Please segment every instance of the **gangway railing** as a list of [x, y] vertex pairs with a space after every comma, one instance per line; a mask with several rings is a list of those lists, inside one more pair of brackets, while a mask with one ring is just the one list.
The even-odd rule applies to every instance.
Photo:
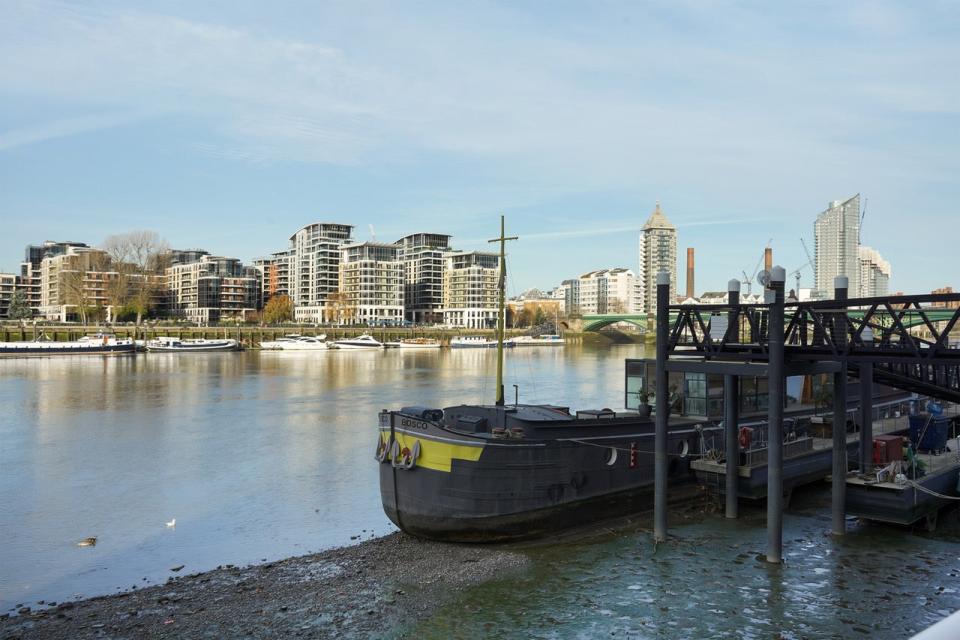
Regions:
[[[874, 379], [905, 389], [960, 403], [960, 346], [950, 342], [951, 331], [960, 328], [960, 294], [927, 294], [919, 295], [787, 303], [784, 308], [784, 349], [787, 360], [825, 360], [846, 362], [850, 370], [859, 371], [858, 363], [872, 363]], [[669, 332], [668, 353], [672, 356], [698, 356], [706, 359], [764, 361], [768, 358], [769, 304], [746, 305], [674, 305], [669, 309], [676, 314]]]

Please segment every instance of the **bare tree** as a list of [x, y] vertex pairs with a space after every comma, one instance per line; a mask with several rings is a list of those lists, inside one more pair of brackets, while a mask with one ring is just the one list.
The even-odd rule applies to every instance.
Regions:
[[624, 314], [628, 312], [628, 306], [624, 300], [620, 298], [612, 298], [608, 303], [608, 308], [607, 312], [615, 314]]
[[351, 303], [349, 296], [344, 292], [337, 291], [326, 294], [326, 303], [328, 310], [327, 317], [338, 324], [352, 323], [355, 313], [355, 309]]
[[130, 286], [131, 268], [129, 247], [123, 236], [113, 235], [106, 238], [101, 247], [110, 258], [115, 274], [111, 279], [106, 292], [109, 304], [118, 310], [130, 303]]
[[162, 285], [156, 276], [163, 274], [168, 263], [170, 249], [168, 243], [155, 232], [142, 230], [110, 236], [103, 242], [103, 248], [110, 256], [118, 273], [116, 286], [111, 289], [117, 296], [111, 300], [111, 304], [131, 305], [137, 314], [136, 323], [140, 324], [144, 316], [149, 312], [153, 298]]
[[68, 305], [76, 305], [82, 324], [86, 325], [87, 321], [87, 310], [90, 305], [89, 290], [85, 283], [85, 271], [81, 269], [62, 270], [59, 274], [59, 283], [63, 298], [63, 302]]

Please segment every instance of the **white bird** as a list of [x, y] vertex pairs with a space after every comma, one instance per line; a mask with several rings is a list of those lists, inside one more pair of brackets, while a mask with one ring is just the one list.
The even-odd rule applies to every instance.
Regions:
[[175, 528], [176, 524], [176, 518], [173, 518], [171, 521], [166, 523], [166, 527], [171, 528]]

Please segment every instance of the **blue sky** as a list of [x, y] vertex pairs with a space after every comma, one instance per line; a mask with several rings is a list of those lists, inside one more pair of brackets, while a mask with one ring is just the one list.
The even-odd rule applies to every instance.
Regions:
[[892, 287], [914, 293], [960, 281], [953, 257], [958, 236], [960, 109], [960, 11], [950, 3], [525, 2], [391, 2], [115, 1], [59, 2], [4, 0], [0, 13], [0, 270], [15, 271], [27, 243], [67, 238], [97, 244], [110, 234], [137, 229], [155, 229], [175, 247], [196, 247], [248, 259], [284, 248], [292, 232], [318, 219], [356, 224], [356, 238], [390, 240], [414, 231], [450, 233], [457, 247], [478, 248], [496, 233], [500, 212], [521, 240], [512, 247], [513, 288], [545, 287], [594, 268], [637, 265], [637, 233], [657, 199], [680, 230], [680, 255], [688, 245], [697, 248], [698, 290], [717, 289], [755, 264], [771, 236], [776, 261], [791, 270], [805, 263], [800, 236], [812, 247], [813, 219], [830, 201], [861, 193], [869, 200], [862, 241], [877, 248], [893, 265]]

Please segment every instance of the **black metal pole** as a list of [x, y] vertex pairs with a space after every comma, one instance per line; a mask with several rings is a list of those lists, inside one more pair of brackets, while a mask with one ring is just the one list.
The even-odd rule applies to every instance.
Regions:
[[734, 519], [738, 517], [738, 477], [739, 455], [738, 430], [739, 376], [731, 374], [724, 374], [724, 422], [725, 444], [725, 517]]
[[[724, 415], [725, 449], [725, 517], [734, 519], [738, 517], [738, 477], [739, 455], [738, 435], [739, 409], [739, 376], [727, 374], [724, 377]], [[739, 320], [738, 315], [740, 280], [733, 279], [728, 282], [728, 303], [731, 308], [728, 318], [727, 340], [731, 343], [739, 343]]]
[[[832, 535], [845, 535], [845, 507], [847, 456], [846, 421], [847, 405], [847, 366], [846, 357], [841, 357], [841, 370], [834, 375], [833, 413], [832, 426], [832, 473], [831, 477], [832, 493]], [[846, 303], [848, 296], [848, 277], [838, 275], [834, 280], [834, 297], [840, 310], [834, 318], [833, 329], [833, 340], [842, 353], [846, 347], [847, 326]]]
[[862, 473], [868, 473], [872, 468], [873, 441], [872, 424], [872, 401], [873, 363], [861, 362], [860, 367], [860, 417], [861, 421], [860, 440], [860, 469]]
[[768, 477], [767, 504], [767, 562], [779, 564], [782, 560], [783, 478], [783, 437], [784, 375], [785, 364], [784, 345], [784, 288], [786, 273], [782, 267], [776, 266], [771, 271], [769, 286], [773, 293], [773, 300], [769, 307], [768, 338]]
[[668, 392], [668, 375], [666, 367], [668, 356], [668, 344], [670, 329], [669, 313], [670, 295], [670, 274], [665, 271], [660, 271], [657, 276], [656, 342], [655, 421], [655, 445], [654, 538], [656, 542], [666, 541], [667, 532], [667, 431], [669, 415]]

